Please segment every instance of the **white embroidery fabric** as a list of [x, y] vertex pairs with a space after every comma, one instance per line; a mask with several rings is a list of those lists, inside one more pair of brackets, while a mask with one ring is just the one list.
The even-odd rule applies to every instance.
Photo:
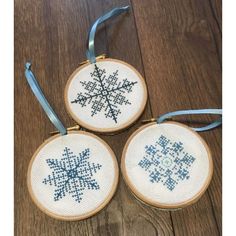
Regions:
[[155, 123], [146, 127], [134, 135], [130, 142], [122, 159], [122, 169], [126, 182], [137, 195], [145, 202], [154, 203], [154, 205], [181, 206], [181, 204], [194, 198], [200, 193], [211, 177], [212, 171], [212, 161], [205, 146], [200, 138], [189, 129], [174, 123], [167, 122], [159, 125]]
[[139, 73], [135, 69], [131, 69], [126, 63], [112, 59], [103, 59], [105, 60], [98, 61], [94, 64], [89, 64], [85, 66], [72, 76], [72, 79], [69, 80], [65, 95], [67, 107], [73, 118], [79, 123], [87, 128], [106, 132], [109, 128], [112, 131], [121, 129], [133, 123], [141, 114], [145, 106], [147, 98], [146, 91], [146, 86], [144, 81]]
[[36, 155], [28, 172], [29, 184], [33, 197], [42, 208], [51, 214], [60, 217], [77, 217], [86, 214], [94, 213], [105, 201], [110, 200], [117, 183], [118, 168], [114, 155], [108, 147], [102, 142], [92, 136], [82, 132], [73, 133], [62, 136], [59, 136], [53, 139], [40, 149]]

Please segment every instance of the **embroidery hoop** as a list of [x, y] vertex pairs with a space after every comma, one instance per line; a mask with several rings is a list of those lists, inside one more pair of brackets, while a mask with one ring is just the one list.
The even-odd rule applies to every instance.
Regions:
[[167, 204], [161, 203], [157, 201], [153, 201], [152, 199], [148, 198], [141, 193], [137, 189], [132, 183], [127, 173], [126, 167], [125, 164], [126, 154], [128, 147], [131, 142], [139, 133], [145, 129], [154, 125], [159, 125], [155, 122], [153, 122], [142, 126], [131, 135], [127, 141], [123, 150], [121, 161], [121, 170], [123, 178], [126, 184], [137, 199], [144, 203], [152, 206], [158, 208], [171, 210], [172, 209], [174, 210], [186, 207], [193, 204], [198, 201], [205, 192], [207, 189], [211, 181], [213, 173], [213, 164], [211, 152], [207, 144], [201, 136], [187, 126], [182, 124], [182, 123], [170, 121], [169, 121], [162, 123], [165, 124], [174, 124], [186, 129], [191, 132], [194, 136], [198, 138], [201, 143], [202, 143], [206, 150], [209, 163], [209, 172], [204, 184], [198, 192], [197, 194], [196, 194], [191, 198], [185, 201], [179, 203], [173, 204]]
[[[118, 164], [114, 153], [110, 147], [105, 141], [93, 134], [83, 131], [68, 131], [72, 129], [70, 128], [66, 129], [48, 102], [43, 93], [34, 75], [31, 70], [31, 63], [25, 63], [25, 76], [30, 87], [48, 117], [55, 127], [56, 127], [60, 134], [55, 135], [45, 140], [38, 148], [35, 152], [32, 157], [28, 168], [27, 177], [27, 185], [31, 198], [36, 205], [41, 210], [46, 214], [56, 219], [68, 221], [81, 220], [89, 217], [95, 214], [106, 206], [112, 198], [117, 188], [118, 183], [119, 171]], [[63, 137], [68, 139], [69, 135], [80, 134], [84, 136], [91, 137], [89, 138], [95, 140], [101, 144], [99, 148], [97, 143], [96, 145], [96, 149], [100, 148], [100, 151], [105, 148], [107, 152], [112, 159], [111, 159], [113, 166], [114, 173], [114, 178], [109, 192], [104, 200], [98, 206], [91, 210], [83, 214], [68, 216], [69, 215], [64, 216], [61, 214], [56, 214], [49, 210], [39, 201], [37, 197], [34, 193], [32, 186], [33, 186], [31, 177], [33, 165], [36, 159], [40, 153], [47, 145], [56, 140], [62, 138], [60, 141], [60, 146], [63, 142]]]
[[107, 59], [98, 59], [97, 62], [115, 62], [124, 65], [134, 72], [139, 80], [143, 89], [143, 96], [140, 108], [132, 117], [123, 124], [117, 127], [111, 128], [99, 128], [91, 125], [83, 121], [77, 116], [74, 113], [70, 107], [68, 98], [69, 88], [72, 82], [80, 71], [89, 65], [91, 64], [87, 63], [86, 64], [81, 66], [75, 70], [69, 78], [66, 85], [64, 94], [64, 98], [66, 106], [67, 111], [70, 115], [77, 123], [86, 128], [93, 131], [97, 132], [106, 133], [110, 133], [120, 131], [125, 129], [129, 127], [141, 116], [144, 111], [146, 105], [147, 99], [147, 90], [144, 78], [142, 76], [136, 69], [129, 64], [123, 61], [115, 59], [109, 58], [105, 58]]
[[32, 166], [38, 154], [47, 144], [53, 140], [58, 138], [62, 136], [60, 134], [56, 135], [53, 136], [45, 140], [37, 149], [33, 155], [31, 159], [28, 167], [27, 176], [27, 185], [31, 198], [37, 207], [43, 212], [49, 216], [56, 219], [66, 221], [70, 221], [83, 220], [90, 217], [94, 215], [100, 211], [106, 206], [108, 205], [115, 193], [118, 185], [119, 175], [119, 170], [117, 161], [114, 153], [108, 144], [103, 140], [97, 136], [93, 134], [83, 131], [70, 131], [67, 135], [74, 134], [81, 134], [90, 136], [94, 138], [103, 144], [108, 150], [112, 157], [113, 162], [114, 166], [114, 170], [115, 176], [113, 184], [110, 192], [106, 199], [95, 209], [85, 214], [74, 216], [65, 216], [56, 214], [50, 211], [39, 202], [32, 189], [31, 178], [31, 174]]
[[[127, 6], [123, 7], [119, 7], [115, 8], [98, 18], [93, 24], [89, 32], [88, 38], [86, 55], [88, 60], [80, 64], [86, 64], [81, 66], [74, 71], [67, 82], [65, 89], [64, 96], [67, 112], [71, 115], [74, 120], [89, 130], [102, 133], [108, 133], [108, 134], [123, 130], [130, 126], [140, 117], [144, 110], [147, 102], [147, 89], [145, 81], [141, 74], [132, 66], [127, 63], [120, 60], [108, 58], [104, 59], [105, 57], [104, 55], [96, 57], [95, 52], [95, 47], [94, 43], [96, 31], [98, 26], [106, 21], [111, 18], [120, 15], [120, 14], [128, 11], [130, 7]], [[101, 125], [97, 124], [98, 120], [95, 113], [94, 119], [94, 123], [92, 124], [91, 120], [84, 119], [80, 118], [78, 112], [77, 113], [70, 107], [69, 94], [70, 85], [72, 82], [81, 71], [83, 69], [91, 64], [98, 62], [103, 62], [109, 62], [118, 63], [124, 66], [135, 74], [138, 82], [140, 81], [140, 85], [142, 89], [138, 89], [143, 91], [135, 97], [139, 98], [142, 94], [142, 102], [136, 99], [137, 103], [136, 105], [140, 108], [134, 112], [136, 113], [130, 115], [125, 122], [123, 121], [120, 125], [112, 127], [111, 125], [107, 128]], [[117, 104], [112, 105], [108, 107], [110, 101], [106, 96], [105, 103], [107, 106], [106, 108], [102, 107], [106, 110], [109, 109], [109, 112], [113, 113], [112, 108], [113, 105], [113, 109]], [[77, 111], [79, 109], [81, 115], [83, 112], [83, 105], [78, 107]], [[131, 106], [130, 109], [127, 109], [123, 112], [133, 111]], [[120, 110], [118, 109], [117, 113], [119, 114]], [[103, 123], [107, 123], [106, 122], [105, 118]], [[102, 122], [100, 119], [100, 123]]]

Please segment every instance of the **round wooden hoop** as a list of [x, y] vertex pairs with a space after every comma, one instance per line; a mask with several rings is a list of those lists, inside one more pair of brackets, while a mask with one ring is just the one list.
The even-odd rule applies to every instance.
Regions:
[[85, 214], [83, 214], [76, 216], [64, 216], [53, 213], [45, 208], [37, 199], [33, 192], [31, 184], [31, 173], [32, 165], [37, 155], [42, 148], [47, 144], [58, 137], [60, 137], [60, 134], [54, 136], [49, 138], [42, 143], [35, 152], [32, 157], [29, 164], [27, 175], [27, 185], [31, 198], [37, 207], [46, 214], [51, 217], [59, 220], [70, 221], [82, 220], [90, 217], [94, 215], [104, 208], [111, 200], [114, 195], [117, 188], [119, 176], [119, 169], [118, 165], [117, 160], [114, 153], [110, 147], [106, 142], [95, 135], [84, 131], [71, 131], [67, 133], [70, 134], [82, 134], [90, 136], [96, 139], [105, 145], [112, 157], [114, 166], [115, 173], [115, 177], [113, 185], [111, 191], [107, 197], [96, 209], [89, 212]]
[[102, 128], [102, 129], [92, 126], [89, 125], [80, 120], [77, 116], [74, 115], [70, 108], [69, 103], [67, 97], [69, 87], [75, 75], [81, 70], [85, 67], [88, 66], [88, 63], [78, 68], [72, 73], [67, 82], [66, 85], [64, 93], [64, 99], [66, 107], [66, 109], [69, 115], [79, 124], [83, 127], [88, 129], [89, 130], [101, 133], [110, 133], [120, 131], [125, 129], [131, 126], [142, 114], [145, 108], [147, 101], [147, 89], [145, 81], [141, 74], [133, 67], [127, 63], [120, 60], [108, 58], [104, 59], [99, 59], [96, 61], [107, 61], [116, 62], [124, 65], [128, 67], [136, 73], [140, 80], [143, 86], [144, 90], [144, 97], [141, 106], [140, 110], [137, 112], [135, 116], [134, 116], [124, 124], [118, 127], [114, 128]]
[[155, 122], [150, 123], [141, 127], [132, 134], [127, 141], [124, 148], [122, 153], [121, 164], [121, 170], [123, 178], [126, 184], [130, 189], [131, 191], [135, 196], [135, 197], [145, 203], [158, 208], [167, 209], [178, 209], [191, 205], [199, 200], [204, 193], [208, 187], [211, 181], [213, 173], [213, 166], [212, 155], [210, 150], [206, 142], [205, 141], [199, 134], [192, 130], [187, 126], [177, 122], [167, 121], [169, 122], [163, 122], [165, 123], [178, 125], [189, 130], [190, 131], [200, 140], [206, 149], [209, 162], [209, 172], [206, 180], [204, 185], [202, 186], [201, 190], [190, 199], [186, 201], [176, 204], [164, 204], [156, 202], [151, 199], [148, 198], [139, 192], [132, 183], [129, 178], [126, 171], [125, 162], [125, 158], [127, 150], [128, 147], [133, 138], [141, 131], [148, 127], [153, 125], [157, 125], [157, 123]]

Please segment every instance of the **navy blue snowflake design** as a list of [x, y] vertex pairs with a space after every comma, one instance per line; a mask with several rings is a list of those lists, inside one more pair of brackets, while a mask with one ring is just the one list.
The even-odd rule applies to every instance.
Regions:
[[63, 154], [61, 159], [45, 159], [48, 165], [52, 171], [50, 175], [43, 179], [43, 183], [47, 185], [48, 184], [55, 187], [54, 196], [54, 201], [58, 201], [64, 197], [68, 194], [77, 202], [79, 203], [81, 202], [84, 190], [88, 189], [89, 190], [96, 190], [101, 189], [99, 185], [93, 177], [93, 176], [102, 166], [98, 164], [91, 163], [88, 161], [90, 157], [90, 149], [88, 148], [81, 152], [78, 156], [73, 153], [68, 147], [65, 147]]
[[195, 157], [184, 151], [184, 147], [182, 142], [173, 142], [162, 134], [157, 141], [152, 145], [145, 145], [145, 155], [142, 160], [138, 164], [139, 166], [149, 173], [149, 179], [151, 183], [162, 183], [170, 191], [174, 190], [177, 185], [182, 181], [190, 179], [190, 174], [189, 169], [195, 161]]
[[116, 124], [118, 121], [118, 117], [121, 112], [120, 108], [124, 105], [131, 105], [131, 102], [126, 98], [126, 94], [132, 92], [132, 88], [138, 81], [131, 82], [126, 78], [121, 81], [118, 77], [118, 70], [107, 76], [106, 69], [101, 69], [95, 64], [94, 71], [90, 75], [93, 80], [83, 81], [79, 81], [85, 90], [84, 94], [80, 92], [76, 95], [78, 96], [70, 103], [75, 103], [80, 104], [82, 108], [90, 105], [91, 109], [91, 115], [92, 117], [100, 112], [104, 112], [105, 118], [111, 118]]

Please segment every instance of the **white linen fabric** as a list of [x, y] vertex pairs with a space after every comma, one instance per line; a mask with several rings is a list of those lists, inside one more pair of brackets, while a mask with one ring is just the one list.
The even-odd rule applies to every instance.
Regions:
[[33, 198], [45, 210], [53, 215], [65, 217], [80, 216], [84, 214], [88, 214], [93, 212], [103, 204], [111, 194], [117, 181], [117, 164], [113, 153], [105, 144], [98, 139], [83, 132], [75, 132], [62, 136], [58, 136], [45, 144], [35, 155], [28, 173], [29, 182], [29, 186], [32, 192]]
[[138, 72], [130, 66], [117, 60], [104, 59], [93, 64], [88, 64], [76, 73], [70, 81], [68, 87], [65, 97], [67, 101], [67, 108], [77, 122], [88, 128], [102, 131], [104, 129], [111, 129], [118, 130], [131, 123], [140, 116], [146, 103], [146, 86], [144, 81]]
[[197, 134], [184, 126], [169, 122], [161, 124], [153, 124], [148, 126], [133, 136], [123, 155], [122, 164], [124, 166], [125, 180], [134, 193], [138, 194], [141, 200], [159, 205], [179, 205], [194, 198], [201, 191], [211, 175], [211, 157], [206, 146]]

